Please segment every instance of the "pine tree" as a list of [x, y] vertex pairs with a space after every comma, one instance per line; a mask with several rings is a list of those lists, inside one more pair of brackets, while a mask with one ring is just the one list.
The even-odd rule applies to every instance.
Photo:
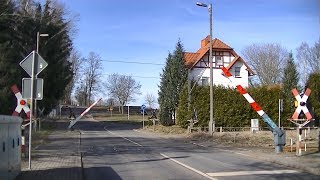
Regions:
[[171, 61], [173, 60], [172, 57], [171, 53], [169, 53], [167, 58], [166, 59], [166, 63], [165, 67], [162, 72], [160, 82], [158, 96], [159, 94], [158, 100], [160, 107], [160, 114], [159, 116], [161, 124], [163, 124], [168, 125], [171, 121], [170, 115], [169, 114], [169, 110], [170, 106], [172, 103], [170, 98], [171, 96], [170, 85], [169, 87], [170, 81], [170, 69]]
[[[298, 86], [299, 76], [296, 65], [294, 62], [292, 51], [291, 53], [290, 51], [288, 60], [287, 60], [282, 81], [283, 86], [282, 89], [282, 96], [280, 92], [280, 97], [278, 98], [283, 98], [283, 110], [281, 114], [282, 114], [282, 119], [287, 119], [291, 117], [285, 116], [283, 115], [288, 114], [292, 114], [294, 109], [294, 103], [295, 99], [293, 95], [292, 94], [291, 90], [294, 88], [300, 89]], [[284, 125], [284, 123], [281, 124]]]
[[291, 96], [291, 89], [295, 88], [299, 88], [296, 86], [298, 86], [299, 76], [296, 65], [294, 62], [293, 55], [291, 51], [289, 54], [289, 57], [287, 61], [286, 66], [284, 70], [284, 75], [282, 80], [283, 86], [283, 90], [285, 97]]
[[175, 117], [175, 113], [179, 102], [179, 96], [187, 79], [187, 74], [188, 72], [185, 66], [184, 61], [183, 53], [184, 51], [183, 46], [180, 40], [177, 41], [176, 47], [172, 55], [170, 52], [166, 60], [166, 65], [161, 75], [161, 79], [159, 89], [159, 97], [158, 101], [160, 105], [160, 122], [165, 125], [169, 125], [173, 123], [171, 116]]

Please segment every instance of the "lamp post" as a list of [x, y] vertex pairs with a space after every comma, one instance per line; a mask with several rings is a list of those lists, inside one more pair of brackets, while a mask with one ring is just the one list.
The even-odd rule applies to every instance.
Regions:
[[213, 113], [214, 113], [213, 110], [213, 60], [212, 53], [213, 55], [212, 48], [212, 5], [211, 3], [209, 4], [208, 5], [200, 2], [198, 2], [195, 4], [201, 7], [205, 7], [208, 8], [210, 28], [210, 48], [209, 55], [210, 73], [210, 114], [209, 129], [209, 133], [212, 135], [215, 130], [215, 123]]
[[[37, 37], [36, 48], [36, 52], [39, 53], [39, 43], [40, 37], [47, 37], [50, 35], [48, 34], [40, 34], [40, 32], [37, 32]], [[34, 118], [37, 118], [37, 100], [35, 100], [34, 103], [34, 110], [35, 108], [34, 113]], [[34, 127], [36, 131], [36, 125], [37, 127], [36, 122]], [[39, 131], [40, 129], [40, 120], [39, 122]], [[35, 78], [37, 78], [37, 75], [35, 75]], [[32, 109], [31, 110], [32, 112]]]

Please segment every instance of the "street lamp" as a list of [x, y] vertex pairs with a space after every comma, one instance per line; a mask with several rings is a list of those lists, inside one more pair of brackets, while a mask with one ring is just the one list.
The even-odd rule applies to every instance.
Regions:
[[39, 41], [40, 37], [47, 37], [50, 35], [48, 34], [40, 34], [40, 32], [37, 32], [37, 45], [36, 43], [37, 47], [36, 52], [39, 53]]
[[210, 69], [210, 114], [209, 129], [209, 133], [212, 134], [215, 130], [215, 123], [213, 115], [214, 111], [213, 113], [213, 69], [212, 46], [212, 5], [211, 3], [209, 4], [208, 5], [200, 2], [198, 2], [195, 4], [201, 7], [207, 7], [208, 9], [209, 14], [210, 32], [210, 49], [209, 53]]
[[[36, 52], [39, 53], [39, 43], [40, 37], [47, 37], [50, 35], [48, 34], [40, 34], [40, 32], [37, 32], [37, 37], [36, 48]], [[34, 117], [37, 118], [37, 100], [35, 100], [34, 105], [35, 110], [34, 111]], [[39, 131], [40, 129], [40, 121], [39, 123]], [[35, 75], [35, 78], [37, 78], [37, 75]], [[35, 130], [36, 128], [36, 122], [35, 124]]]

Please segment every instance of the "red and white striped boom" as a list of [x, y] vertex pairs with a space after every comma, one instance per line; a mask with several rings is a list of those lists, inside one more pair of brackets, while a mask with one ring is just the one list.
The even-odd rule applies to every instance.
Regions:
[[262, 117], [265, 123], [267, 123], [268, 126], [271, 131], [275, 131], [281, 136], [283, 133], [279, 128], [272, 120], [263, 110], [260, 105], [256, 102], [255, 101], [240, 84], [236, 83], [236, 81], [235, 79], [229, 71], [224, 67], [222, 67], [222, 70], [224, 74], [230, 81], [230, 83], [236, 87], [240, 94], [242, 94], [246, 100], [250, 103], [251, 107]]
[[69, 126], [68, 127], [69, 129], [73, 127], [71, 126], [74, 126], [76, 122], [80, 120], [86, 113], [90, 111], [90, 109], [98, 103], [102, 98], [99, 99], [90, 106], [84, 111], [80, 114], [80, 116], [75, 119], [76, 120], [71, 121]]

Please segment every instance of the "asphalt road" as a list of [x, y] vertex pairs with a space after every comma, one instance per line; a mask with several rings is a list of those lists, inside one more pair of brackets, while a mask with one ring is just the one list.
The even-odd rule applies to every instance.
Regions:
[[298, 170], [279, 165], [261, 161], [256, 159], [239, 154], [233, 153], [232, 150], [219, 147], [203, 147], [177, 139], [162, 138], [151, 134], [135, 131], [141, 126], [134, 124], [128, 124], [109, 122], [85, 121], [81, 121], [76, 124], [75, 129], [81, 130], [81, 145], [84, 180], [107, 179], [111, 179], [115, 180], [120, 179], [193, 179], [269, 179], [319, 179], [319, 176], [312, 175]]

